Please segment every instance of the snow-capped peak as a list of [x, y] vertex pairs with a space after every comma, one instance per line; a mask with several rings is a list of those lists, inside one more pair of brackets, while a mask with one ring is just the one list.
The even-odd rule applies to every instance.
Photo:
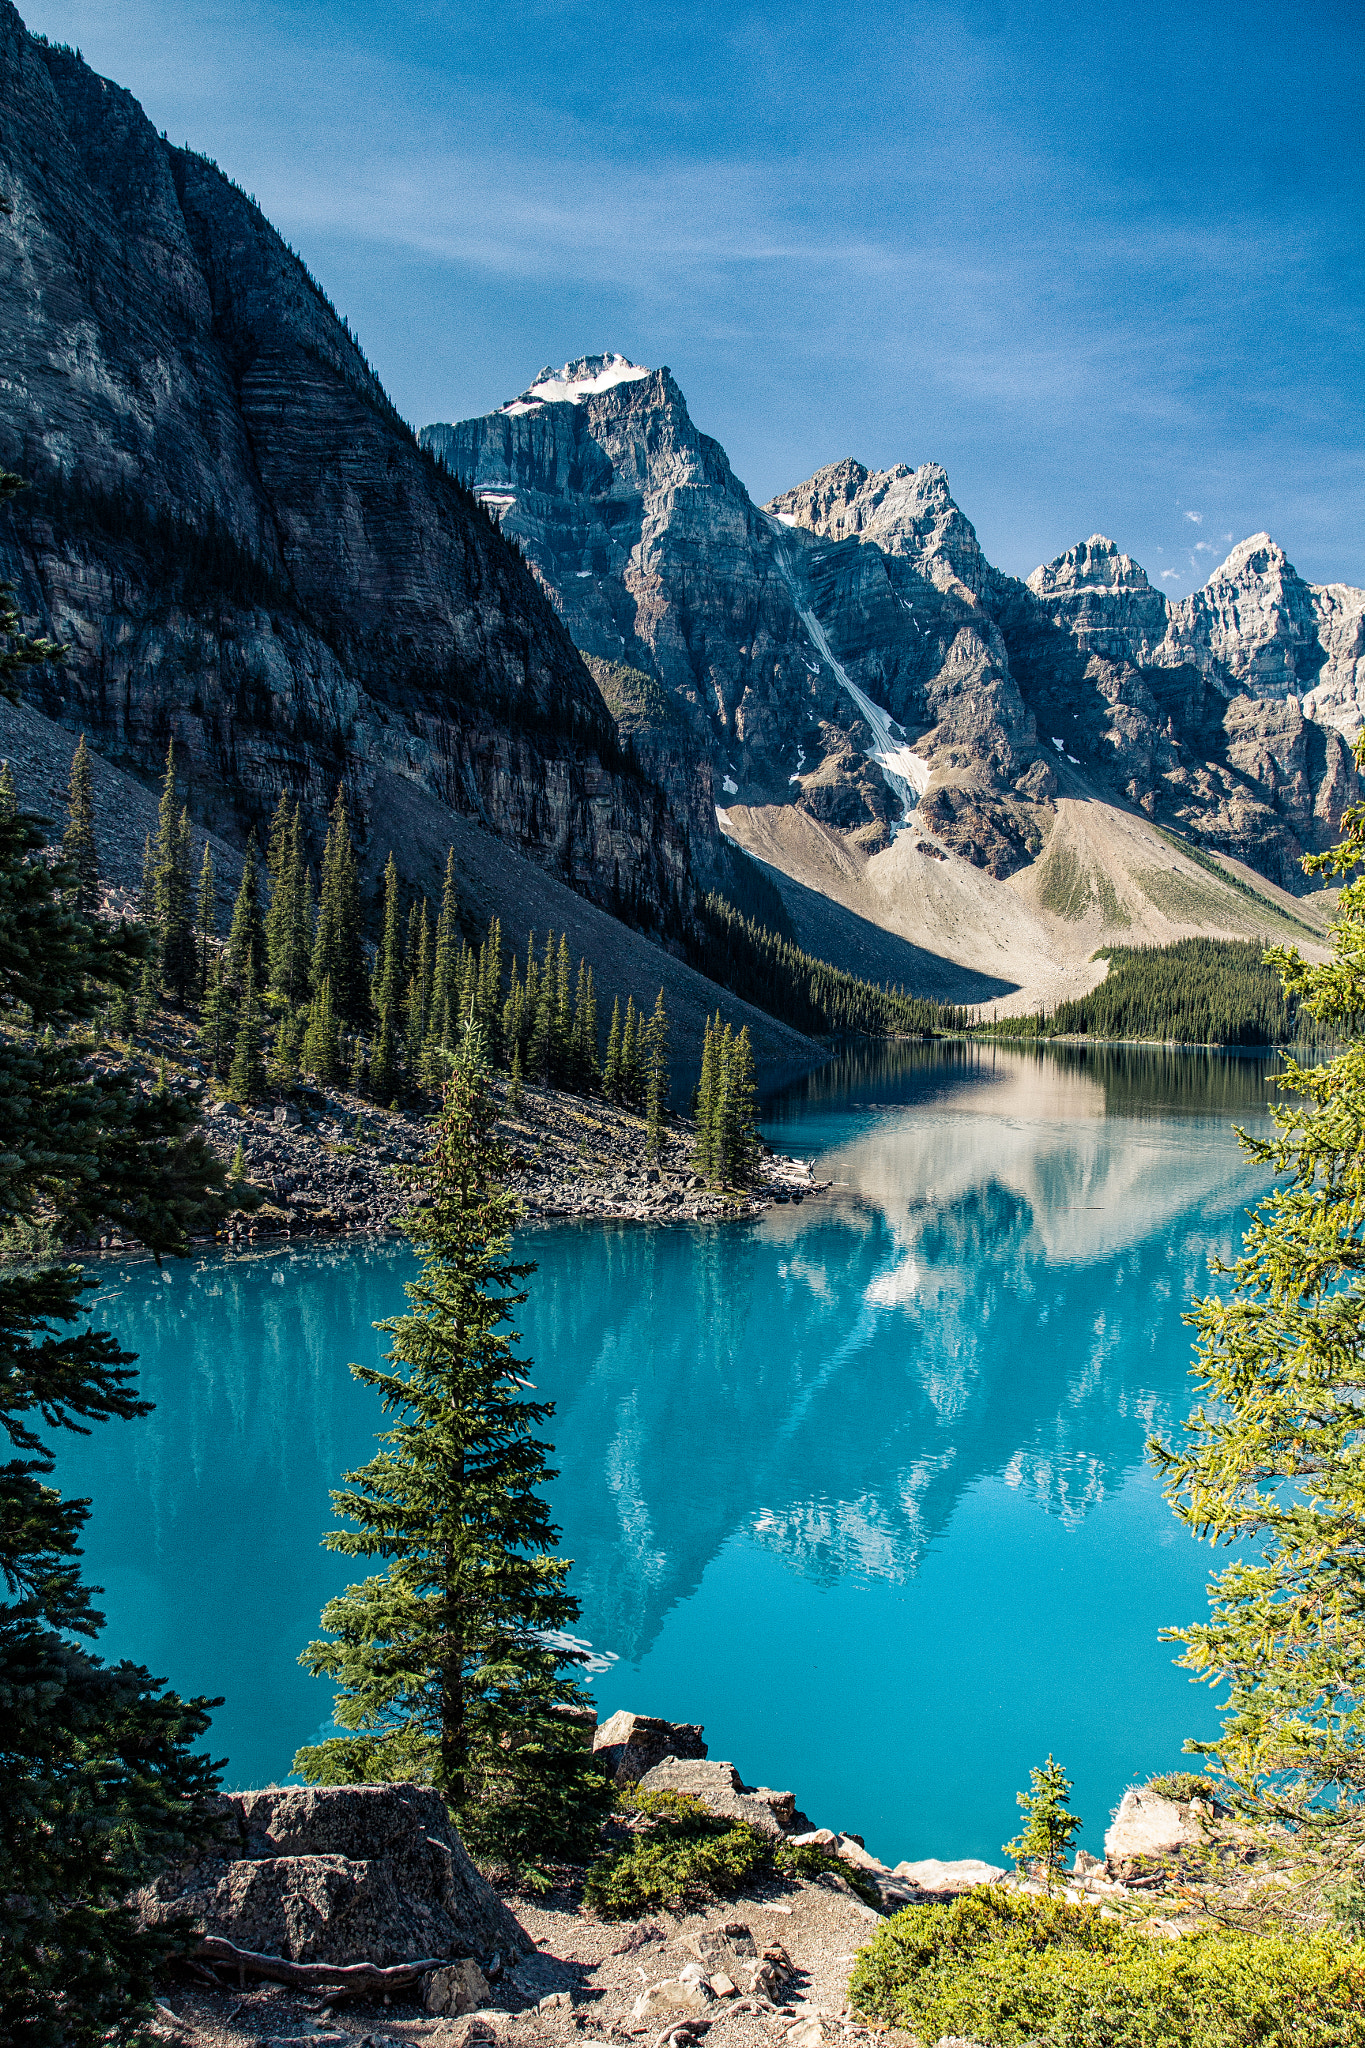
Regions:
[[546, 403], [565, 402], [577, 404], [589, 397], [601, 394], [623, 383], [638, 381], [651, 375], [649, 368], [637, 365], [619, 353], [607, 352], [572, 360], [558, 370], [549, 365], [543, 368], [532, 385], [517, 397], [497, 409], [500, 413], [516, 416]]

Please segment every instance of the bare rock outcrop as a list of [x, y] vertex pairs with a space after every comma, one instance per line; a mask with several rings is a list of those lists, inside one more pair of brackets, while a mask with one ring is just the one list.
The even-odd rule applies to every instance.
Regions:
[[140, 1917], [150, 1926], [189, 1916], [204, 1935], [222, 1937], [239, 1949], [296, 1963], [372, 1963], [381, 1967], [415, 1961], [523, 1955], [531, 1946], [515, 1919], [472, 1864], [437, 1792], [411, 1784], [326, 1788], [284, 1788], [224, 1795], [220, 1800], [222, 1850], [164, 1874], [136, 1896]]
[[635, 1785], [666, 1758], [692, 1761], [706, 1759], [708, 1750], [701, 1724], [678, 1724], [621, 1710], [595, 1729], [592, 1747], [595, 1759], [618, 1786]]

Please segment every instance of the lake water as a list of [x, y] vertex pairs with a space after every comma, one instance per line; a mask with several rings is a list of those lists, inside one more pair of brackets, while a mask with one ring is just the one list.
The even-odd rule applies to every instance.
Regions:
[[[1241, 1155], [1230, 1123], [1262, 1125], [1271, 1062], [1203, 1054], [1009, 1049], [949, 1043], [852, 1055], [767, 1106], [770, 1141], [816, 1161], [832, 1192], [733, 1226], [560, 1225], [523, 1234], [539, 1266], [522, 1322], [536, 1386], [557, 1403], [553, 1500], [583, 1611], [581, 1631], [604, 1663], [592, 1679], [603, 1714], [621, 1706], [705, 1724], [711, 1749], [753, 1781], [792, 1788], [813, 1822], [858, 1831], [884, 1859], [997, 1854], [1018, 1821], [1014, 1796], [1049, 1750], [1069, 1768], [1092, 1848], [1128, 1781], [1178, 1762], [1183, 1737], [1213, 1728], [1213, 1702], [1174, 1667], [1159, 1628], [1201, 1615], [1213, 1554], [1184, 1535], [1143, 1464], [1146, 1437], [1175, 1426], [1191, 1405], [1184, 1306], [1206, 1283], [1209, 1257], [1232, 1252], [1264, 1176]], [[339, 1474], [369, 1456], [378, 1407], [344, 1368], [379, 1349], [371, 1321], [401, 1308], [406, 1248], [375, 1244], [104, 1267], [97, 1314], [135, 1352], [154, 1414], [63, 1445], [59, 1483], [94, 1498], [87, 1575], [105, 1589], [103, 1653], [143, 1661], [183, 1690], [225, 1695], [212, 1736], [230, 1786], [269, 1783], [330, 1718], [330, 1691], [296, 1665], [325, 1599], [355, 1573], [318, 1547]]]

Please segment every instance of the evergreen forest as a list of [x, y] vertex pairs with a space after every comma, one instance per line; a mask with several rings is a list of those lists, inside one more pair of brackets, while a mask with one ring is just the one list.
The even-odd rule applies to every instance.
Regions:
[[1180, 1044], [1260, 1047], [1297, 1042], [1316, 1031], [1258, 942], [1189, 937], [1165, 947], [1111, 947], [1094, 956], [1110, 961], [1106, 978], [1088, 995], [1060, 1003], [1054, 1011], [982, 1023], [979, 1028], [996, 1036], [1030, 1040], [1077, 1036], [1122, 1040], [1157, 1040]]

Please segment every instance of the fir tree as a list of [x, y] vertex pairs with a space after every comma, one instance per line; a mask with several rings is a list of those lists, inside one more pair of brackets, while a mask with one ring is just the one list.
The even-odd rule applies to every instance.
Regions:
[[254, 971], [249, 956], [226, 1092], [229, 1099], [246, 1108], [263, 1099], [267, 1086], [263, 1049], [261, 1006], [256, 992]]
[[301, 1661], [337, 1682], [335, 1719], [353, 1733], [299, 1751], [294, 1768], [315, 1783], [418, 1775], [446, 1796], [472, 1848], [522, 1859], [595, 1833], [604, 1788], [589, 1782], [591, 1758], [558, 1708], [583, 1697], [571, 1674], [579, 1658], [561, 1635], [579, 1617], [542, 1489], [552, 1477], [538, 1434], [553, 1408], [525, 1397], [526, 1363], [511, 1350], [517, 1335], [503, 1327], [526, 1296], [520, 1285], [533, 1268], [511, 1262], [509, 1246], [517, 1206], [503, 1186], [504, 1158], [494, 1136], [495, 1109], [477, 1025], [465, 1033], [426, 1167], [424, 1197], [404, 1226], [424, 1261], [420, 1278], [408, 1286], [409, 1313], [378, 1326], [391, 1340], [385, 1366], [350, 1368], [397, 1417], [377, 1455], [334, 1496], [337, 1512], [355, 1526], [328, 1536], [327, 1547], [382, 1567], [323, 1609], [328, 1638], [309, 1645]]
[[221, 956], [214, 954], [210, 959], [202, 1003], [198, 1042], [208, 1067], [215, 1077], [224, 1079], [230, 1065], [237, 1028], [237, 1006], [233, 992], [226, 986]]
[[303, 854], [300, 812], [296, 802], [289, 811], [283, 796], [272, 827], [271, 856], [267, 858], [272, 880], [271, 900], [264, 927], [269, 985], [290, 1008], [302, 1004], [307, 997], [312, 938], [307, 869]]
[[720, 1019], [718, 1011], [715, 1018], [706, 1018], [703, 1053], [695, 1106], [696, 1139], [693, 1160], [696, 1169], [709, 1180], [716, 1178], [715, 1143], [715, 1126], [720, 1077], [718, 1069], [718, 1045], [720, 1034]]
[[[18, 811], [17, 795], [9, 760], [5, 759], [0, 765], [0, 820], [9, 820], [15, 817]], [[4, 586], [0, 586], [0, 604], [3, 604]], [[1, 480], [4, 473], [0, 473]]]
[[399, 1025], [404, 984], [404, 958], [403, 929], [399, 901], [400, 885], [394, 855], [390, 852], [384, 871], [384, 906], [381, 944], [377, 958], [373, 998], [375, 1013], [382, 1019], [387, 1016], [396, 1031]]
[[524, 1022], [525, 1014], [524, 992], [518, 970], [515, 953], [512, 959], [508, 994], [503, 1008], [501, 1038], [505, 1053], [515, 1052], [519, 1055], [525, 1032]]
[[[530, 1075], [544, 1086], [549, 1083], [553, 1054], [556, 990], [553, 974], [548, 964], [538, 977], [536, 1007], [529, 1035], [527, 1064]], [[551, 942], [547, 938], [546, 953], [550, 951]]]
[[264, 986], [266, 977], [266, 956], [264, 927], [260, 899], [260, 878], [255, 846], [255, 836], [253, 831], [248, 837], [239, 889], [235, 900], [227, 944], [225, 967], [226, 978], [235, 991], [244, 992], [250, 980], [254, 990]]
[[300, 1077], [302, 1042], [306, 1034], [307, 1014], [301, 1010], [283, 1012], [276, 1025], [272, 1049], [267, 1071], [270, 1084], [277, 1089], [286, 1090], [293, 1087]]
[[62, 843], [63, 858], [76, 878], [72, 901], [82, 915], [91, 916], [99, 906], [99, 864], [94, 830], [92, 773], [86, 739], [83, 733], [72, 758], [67, 805], [67, 820]]
[[640, 1106], [642, 1091], [641, 1086], [642, 1072], [639, 1041], [639, 1021], [632, 996], [628, 997], [621, 1043], [620, 1074], [620, 1100], [623, 1106], [635, 1112]]
[[288, 792], [281, 790], [268, 834], [265, 861], [266, 872], [273, 891], [277, 886], [286, 859], [291, 823], [298, 813], [297, 803], [292, 804]]
[[193, 988], [196, 966], [189, 859], [189, 827], [187, 811], [177, 808], [173, 741], [168, 744], [157, 830], [151, 849], [152, 871], [152, 922], [156, 940], [158, 973], [162, 988], [177, 1002], [183, 1002]]
[[613, 1104], [619, 1104], [621, 1100], [622, 1058], [622, 1026], [620, 1002], [618, 997], [614, 999], [603, 1073], [603, 1089], [606, 1099]]
[[1318, 967], [1279, 947], [1267, 953], [1290, 994], [1342, 1050], [1317, 1066], [1286, 1059], [1277, 1084], [1291, 1100], [1272, 1109], [1277, 1133], [1264, 1142], [1241, 1133], [1244, 1149], [1279, 1181], [1255, 1209], [1237, 1261], [1213, 1268], [1230, 1281], [1224, 1293], [1196, 1301], [1189, 1319], [1197, 1332], [1196, 1379], [1203, 1402], [1188, 1419], [1184, 1443], [1151, 1445], [1173, 1507], [1199, 1537], [1236, 1548], [1239, 1558], [1212, 1579], [1210, 1619], [1167, 1633], [1185, 1646], [1182, 1663], [1208, 1680], [1230, 1687], [1219, 1739], [1186, 1745], [1219, 1768], [1244, 1810], [1287, 1826], [1296, 1845], [1322, 1841], [1345, 1862], [1358, 1857], [1365, 1817], [1365, 1467], [1361, 1454], [1362, 1390], [1365, 1380], [1365, 901], [1365, 804], [1347, 811], [1341, 845], [1304, 861], [1305, 870], [1344, 880], [1332, 922], [1333, 957]]
[[757, 1178], [761, 1149], [758, 1122], [757, 1091], [749, 1029], [745, 1024], [733, 1041], [726, 1079], [727, 1111], [727, 1141], [726, 1180], [733, 1186], [748, 1186]]
[[319, 987], [323, 979], [331, 980], [334, 1009], [338, 1019], [363, 1032], [371, 1021], [369, 983], [365, 965], [359, 880], [343, 791], [339, 786], [331, 817], [323, 860], [310, 984]]
[[520, 1049], [519, 1045], [514, 1044], [507, 1093], [507, 1108], [514, 1114], [520, 1111], [523, 1098], [523, 1082]]
[[156, 898], [155, 867], [152, 838], [149, 832], [144, 837], [144, 851], [141, 884], [138, 901], [138, 921], [149, 933], [156, 935]]
[[195, 922], [197, 949], [197, 995], [203, 1000], [208, 978], [211, 946], [216, 932], [216, 876], [211, 851], [206, 838], [198, 885]]
[[573, 1018], [571, 994], [571, 965], [567, 933], [562, 933], [556, 955], [554, 974], [555, 996], [551, 1050], [552, 1072], [557, 1085], [569, 1085], [572, 1062]]
[[386, 1009], [381, 1015], [369, 1066], [369, 1088], [374, 1100], [382, 1106], [388, 1106], [396, 1099], [401, 1083], [398, 1041], [392, 1017]]
[[1085, 1823], [1068, 1810], [1072, 1784], [1063, 1767], [1049, 1755], [1044, 1765], [1030, 1770], [1030, 1792], [1015, 1795], [1027, 1819], [1017, 1838], [1003, 1846], [1018, 1868], [1029, 1873], [1041, 1872], [1046, 1891], [1051, 1893], [1062, 1874], [1073, 1841]]
[[436, 927], [428, 1033], [435, 1036], [444, 1047], [451, 1048], [455, 1041], [458, 984], [456, 978], [459, 943], [458, 907], [454, 855], [452, 847], [448, 852], [440, 911]]
[[575, 994], [571, 1040], [570, 1085], [581, 1094], [594, 1094], [601, 1085], [601, 1075], [598, 1062], [597, 1005], [592, 969], [580, 960]]
[[669, 1057], [669, 1031], [662, 987], [650, 1020], [645, 1029], [643, 1055], [646, 1076], [647, 1156], [656, 1161], [662, 1156], [664, 1120], [670, 1084]]
[[[214, 1767], [190, 1748], [207, 1727], [206, 1700], [183, 1701], [130, 1661], [107, 1667], [85, 1645], [102, 1626], [77, 1563], [90, 1504], [57, 1492], [50, 1432], [145, 1415], [127, 1353], [90, 1322], [87, 1279], [67, 1261], [0, 1270], [0, 1422], [14, 1454], [0, 1472], [0, 2033], [38, 2048], [91, 2048], [141, 2037], [158, 1971], [180, 1938], [140, 1926], [129, 1895], [208, 1837]], [[159, 1253], [184, 1250], [189, 1231], [212, 1227], [222, 1212], [222, 1172], [193, 1127], [193, 1107], [173, 1094], [142, 1090], [124, 1071], [90, 1065], [73, 1039], [48, 1032], [91, 1016], [109, 985], [125, 991], [136, 970], [141, 939], [107, 930], [77, 912], [73, 871], [46, 863], [37, 820], [13, 811], [0, 817], [0, 1078], [6, 1141], [0, 1160], [0, 1228], [13, 1235], [41, 1223], [70, 1243], [111, 1223]]]
[[312, 997], [301, 1052], [301, 1066], [324, 1086], [338, 1079], [341, 1067], [338, 1029], [332, 1005], [330, 982], [326, 979]]

